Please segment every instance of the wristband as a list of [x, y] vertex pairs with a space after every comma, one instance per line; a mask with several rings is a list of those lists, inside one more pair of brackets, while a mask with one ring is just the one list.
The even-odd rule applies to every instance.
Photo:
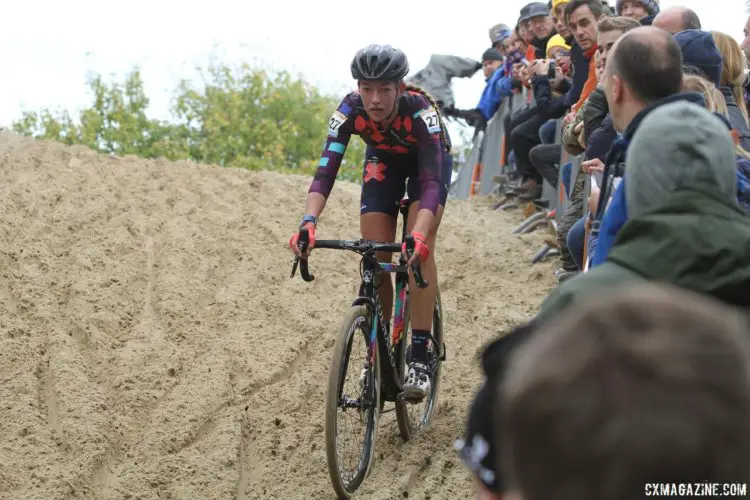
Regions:
[[317, 224], [317, 217], [316, 217], [312, 215], [306, 215], [302, 218], [302, 222], [300, 224], [300, 228], [301, 228], [308, 223], [312, 223], [316, 228]]

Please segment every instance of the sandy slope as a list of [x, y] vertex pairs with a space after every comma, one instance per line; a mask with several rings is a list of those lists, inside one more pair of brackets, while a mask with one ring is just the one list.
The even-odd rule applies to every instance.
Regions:
[[[81, 148], [31, 140], [3, 132], [0, 136], [0, 349], [0, 497], [18, 499], [107, 498], [332, 498], [325, 461], [323, 434], [324, 397], [330, 353], [338, 323], [352, 299], [358, 276], [355, 256], [319, 251], [310, 265], [317, 278], [312, 284], [289, 278], [292, 260], [285, 242], [299, 219], [309, 178], [129, 158], [109, 158]], [[462, 432], [468, 402], [481, 377], [473, 355], [498, 330], [529, 316], [552, 284], [552, 263], [531, 267], [526, 263], [541, 239], [540, 235], [519, 238], [508, 235], [521, 216], [490, 212], [484, 202], [451, 202], [444, 220], [439, 261], [448, 347], [439, 412], [431, 431], [406, 444], [400, 441], [392, 412], [382, 417], [374, 471], [361, 489], [363, 498], [439, 498], [470, 498], [471, 479], [457, 459], [451, 444]], [[338, 182], [319, 230], [319, 238], [355, 237], [357, 229], [358, 187]]]

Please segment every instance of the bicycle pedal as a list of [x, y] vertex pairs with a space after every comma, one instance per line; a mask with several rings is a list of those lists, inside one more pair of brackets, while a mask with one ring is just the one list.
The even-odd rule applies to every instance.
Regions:
[[399, 403], [405, 401], [408, 403], [410, 403], [414, 404], [423, 402], [426, 398], [427, 397], [415, 398], [411, 398], [407, 397], [407, 394], [403, 391], [397, 395], [397, 400]]

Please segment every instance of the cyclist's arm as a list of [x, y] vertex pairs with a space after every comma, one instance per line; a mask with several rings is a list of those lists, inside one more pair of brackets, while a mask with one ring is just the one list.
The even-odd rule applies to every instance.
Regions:
[[319, 216], [325, 206], [327, 198], [331, 192], [345, 152], [354, 129], [352, 118], [355, 108], [351, 94], [344, 98], [329, 120], [328, 127], [328, 135], [322, 151], [317, 170], [308, 192], [305, 214]]
[[429, 237], [435, 215], [440, 202], [441, 188], [441, 175], [443, 164], [443, 145], [440, 134], [441, 130], [440, 120], [435, 110], [430, 106], [421, 111], [414, 121], [414, 134], [417, 140], [418, 156], [418, 177], [420, 188], [420, 208], [416, 218], [414, 230]]

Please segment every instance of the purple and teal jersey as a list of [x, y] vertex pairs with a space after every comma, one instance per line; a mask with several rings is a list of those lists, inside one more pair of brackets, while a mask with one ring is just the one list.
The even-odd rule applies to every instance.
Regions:
[[[387, 130], [380, 130], [377, 124], [367, 115], [360, 94], [355, 91], [344, 97], [329, 121], [328, 135], [317, 170], [309, 191], [320, 193], [327, 198], [333, 186], [351, 135], [359, 135], [371, 150], [387, 155], [416, 161], [420, 193], [420, 207], [435, 213], [441, 200], [441, 181], [445, 157], [445, 146], [441, 138], [441, 121], [436, 110], [422, 94], [408, 90], [400, 99], [397, 117]], [[389, 167], [381, 163], [375, 164], [365, 162], [364, 182], [373, 179], [378, 180], [385, 175], [383, 169]], [[449, 141], [447, 129], [444, 136]]]

